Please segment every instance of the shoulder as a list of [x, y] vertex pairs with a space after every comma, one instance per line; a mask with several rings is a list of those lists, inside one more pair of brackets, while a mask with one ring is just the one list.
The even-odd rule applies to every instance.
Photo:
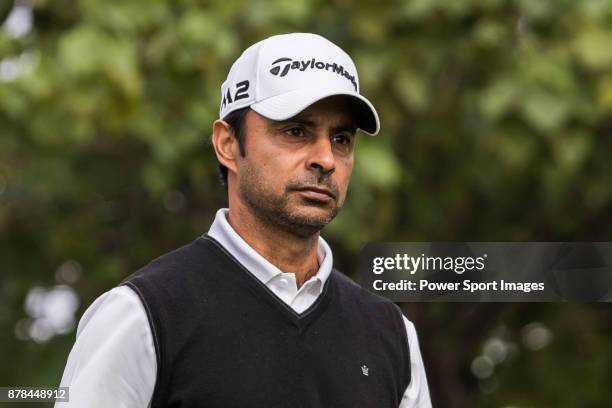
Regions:
[[125, 311], [129, 312], [133, 311], [137, 313], [142, 307], [140, 300], [133, 290], [125, 286], [118, 286], [106, 292], [96, 298], [93, 302], [85, 311], [82, 316], [77, 329], [77, 335], [78, 337], [94, 318], [98, 319], [103, 316], [107, 316], [111, 319], [122, 316]]
[[137, 280], [146, 276], [147, 280], [153, 279], [162, 280], [175, 279], [176, 275], [189, 271], [200, 268], [207, 263], [206, 261], [210, 256], [211, 251], [214, 246], [204, 235], [187, 244], [166, 253], [154, 259], [125, 278], [120, 284], [121, 285]]
[[141, 321], [140, 317], [145, 315], [142, 303], [136, 293], [130, 288], [126, 286], [117, 286], [100, 295], [84, 312], [79, 322], [77, 330], [77, 337], [81, 335], [85, 330], [94, 325], [99, 326], [108, 323], [116, 322], [120, 320], [137, 324]]
[[335, 281], [337, 286], [344, 292], [351, 295], [360, 297], [363, 301], [370, 302], [389, 304], [394, 305], [394, 303], [387, 299], [379, 295], [373, 293], [365, 289], [355, 282], [353, 280], [343, 273], [334, 268], [331, 275], [332, 279]]
[[366, 310], [378, 313], [383, 313], [397, 321], [403, 317], [401, 311], [397, 305], [386, 298], [373, 293], [363, 288], [346, 275], [334, 268], [331, 276], [337, 288], [342, 301], [350, 302], [362, 306]]

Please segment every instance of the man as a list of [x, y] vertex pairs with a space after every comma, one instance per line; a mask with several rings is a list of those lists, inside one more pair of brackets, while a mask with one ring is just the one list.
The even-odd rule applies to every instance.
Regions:
[[89, 407], [425, 407], [432, 406], [414, 327], [392, 303], [363, 290], [332, 268], [332, 252], [318, 232], [342, 209], [353, 166], [356, 129], [375, 135], [379, 129], [379, 117], [370, 102], [359, 94], [357, 71], [350, 57], [330, 41], [316, 35], [299, 33], [271, 37], [248, 48], [233, 65], [221, 90], [220, 119], [213, 123], [212, 142], [228, 191], [229, 209], [220, 209], [208, 233], [189, 244], [155, 260], [97, 299], [82, 317], [61, 384], [70, 387], [70, 406]]

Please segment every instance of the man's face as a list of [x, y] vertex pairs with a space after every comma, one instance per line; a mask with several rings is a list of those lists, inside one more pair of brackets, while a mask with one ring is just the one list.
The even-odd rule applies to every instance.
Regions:
[[309, 236], [319, 231], [334, 218], [344, 203], [353, 167], [356, 128], [353, 116], [344, 97], [335, 96], [321, 100], [294, 117], [285, 121], [272, 121], [251, 110], [246, 117], [245, 156], [237, 158], [237, 192], [242, 202], [260, 219], [302, 236]]

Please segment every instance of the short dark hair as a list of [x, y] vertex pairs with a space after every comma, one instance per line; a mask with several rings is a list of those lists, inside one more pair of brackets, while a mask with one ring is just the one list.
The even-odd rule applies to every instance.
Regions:
[[[250, 111], [250, 107], [246, 107], [234, 111], [225, 116], [223, 119], [230, 127], [234, 136], [237, 138], [240, 154], [243, 158], [246, 154], [245, 150], [246, 124], [246, 114]], [[219, 174], [222, 185], [227, 187], [228, 169], [220, 163], [218, 163]]]

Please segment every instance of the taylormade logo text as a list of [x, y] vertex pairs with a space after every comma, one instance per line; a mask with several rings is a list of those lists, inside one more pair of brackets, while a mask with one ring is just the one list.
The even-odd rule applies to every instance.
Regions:
[[293, 60], [287, 57], [276, 59], [271, 65], [270, 73], [276, 76], [283, 77], [287, 75], [290, 70], [306, 71], [308, 69], [316, 69], [329, 71], [329, 70], [346, 78], [352, 83], [357, 92], [357, 82], [354, 75], [352, 75], [341, 65], [334, 63], [318, 61], [314, 58], [307, 60]]

